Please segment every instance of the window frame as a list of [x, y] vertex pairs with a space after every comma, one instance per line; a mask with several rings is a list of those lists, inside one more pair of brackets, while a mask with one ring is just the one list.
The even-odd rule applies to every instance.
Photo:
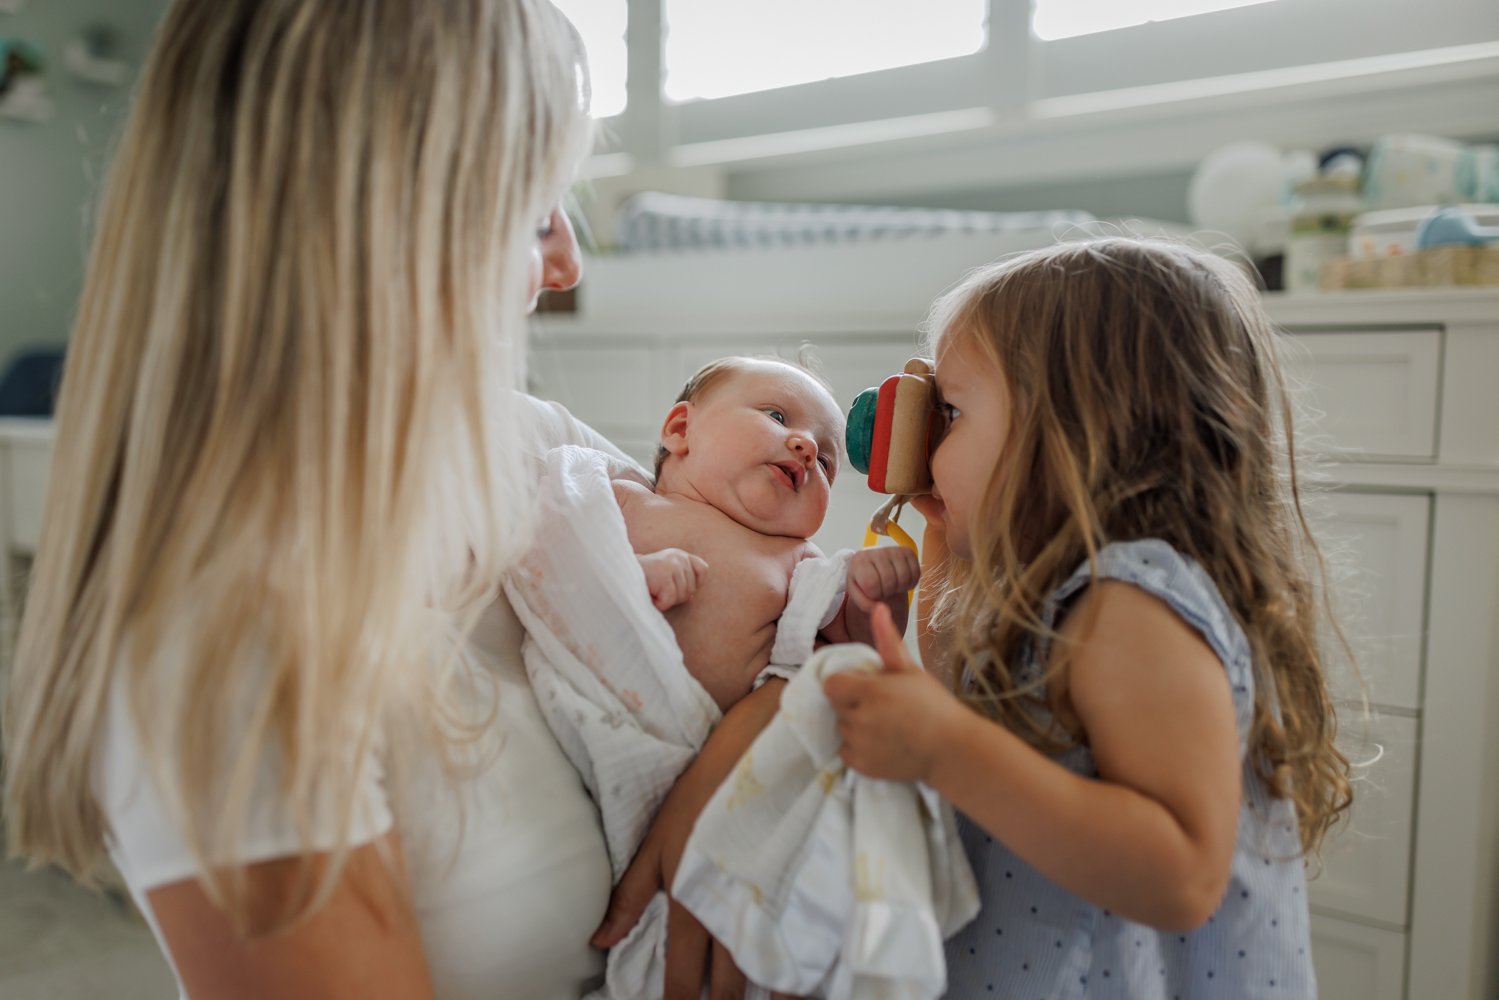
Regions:
[[[1079, 174], [1072, 163], [1107, 158], [1108, 168], [1091, 167], [1094, 176], [1193, 163], [1217, 143], [1223, 115], [1240, 115], [1240, 136], [1312, 146], [1370, 138], [1387, 131], [1499, 132], [1499, 116], [1483, 115], [1481, 95], [1499, 81], [1499, 5], [1491, 16], [1480, 4], [1470, 18], [1487, 37], [1473, 44], [1259, 68], [1229, 67], [1227, 72], [1165, 79], [1122, 72], [1064, 93], [1048, 80], [1066, 60], [1099, 62], [1135, 46], [1139, 64], [1161, 66], [1194, 35], [1205, 38], [1227, 26], [1251, 26], [1259, 39], [1295, 34], [1298, 25], [1314, 24], [1313, 37], [1371, 14], [1371, 5], [1397, 12], [1405, 0], [1284, 0], [1049, 41], [1031, 34], [1031, 0], [989, 0], [988, 43], [971, 55], [741, 95], [674, 104], [663, 97], [663, 0], [629, 0], [627, 107], [602, 123], [608, 140], [584, 171], [596, 178], [709, 167], [748, 181], [734, 186], [739, 196], [803, 198], [886, 190], [896, 174], [924, 170], [934, 188], [972, 187], [981, 181], [996, 151], [1015, 153], [990, 174], [999, 183], [1023, 183]], [[1466, 9], [1464, 0], [1426, 0], [1423, 13], [1405, 15], [1423, 24], [1449, 10]], [[1117, 152], [1138, 125], [1150, 149]], [[1335, 114], [1318, 114], [1313, 106], [1326, 99], [1338, 104]], [[1299, 43], [1308, 60], [1318, 44], [1315, 37]], [[1386, 24], [1382, 38], [1399, 37], [1400, 27]]]

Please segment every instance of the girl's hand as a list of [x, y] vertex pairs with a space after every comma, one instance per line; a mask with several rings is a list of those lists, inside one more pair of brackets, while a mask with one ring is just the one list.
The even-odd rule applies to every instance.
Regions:
[[930, 494], [912, 496], [909, 504], [924, 518], [925, 526], [921, 548], [923, 571], [947, 560], [950, 554], [947, 544], [944, 518], [945, 514], [945, 506], [941, 500]]
[[878, 606], [872, 617], [877, 648], [884, 662], [884, 671], [874, 674], [847, 672], [832, 676], [824, 683], [824, 691], [839, 720], [839, 733], [844, 743], [839, 754], [847, 765], [865, 776], [896, 781], [927, 781], [950, 742], [950, 738], [969, 719], [969, 712], [949, 691], [909, 656], [887, 608]]
[[933, 495], [921, 495], [911, 498], [911, 506], [923, 517], [925, 524], [921, 546], [921, 571], [924, 584], [917, 595], [916, 622], [916, 636], [922, 659], [928, 671], [945, 682], [950, 682], [953, 654], [949, 636], [932, 628], [932, 620], [936, 596], [944, 585], [944, 579], [953, 557], [947, 545], [944, 503]]

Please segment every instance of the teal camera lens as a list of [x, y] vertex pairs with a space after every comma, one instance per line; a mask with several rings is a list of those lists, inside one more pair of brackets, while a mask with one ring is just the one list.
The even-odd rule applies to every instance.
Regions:
[[875, 426], [879, 391], [877, 387], [864, 390], [858, 394], [849, 410], [845, 435], [848, 457], [851, 465], [860, 473], [866, 476], [869, 472], [872, 444]]

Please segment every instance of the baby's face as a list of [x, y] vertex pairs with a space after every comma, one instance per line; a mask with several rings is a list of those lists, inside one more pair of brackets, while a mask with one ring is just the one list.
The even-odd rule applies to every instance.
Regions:
[[742, 368], [727, 374], [689, 407], [685, 450], [679, 469], [703, 498], [738, 522], [765, 534], [807, 539], [819, 529], [827, 511], [831, 483], [838, 473], [845, 418], [829, 393], [803, 370], [776, 362], [745, 361]]

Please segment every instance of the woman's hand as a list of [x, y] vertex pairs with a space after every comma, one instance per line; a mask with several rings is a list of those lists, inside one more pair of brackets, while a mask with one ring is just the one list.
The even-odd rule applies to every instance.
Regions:
[[927, 781], [952, 737], [969, 718], [969, 711], [940, 683], [911, 658], [886, 606], [876, 607], [872, 618], [877, 648], [884, 662], [884, 670], [874, 674], [844, 672], [828, 678], [823, 688], [839, 720], [838, 727], [843, 744], [839, 754], [848, 766], [869, 777], [898, 781]]
[[[596, 947], [612, 948], [630, 932], [657, 891], [669, 890], [696, 818], [744, 752], [774, 716], [785, 682], [774, 678], [733, 706], [714, 730], [699, 755], [681, 775], [664, 802], [638, 852], [615, 889], [604, 921], [591, 940]], [[698, 1000], [703, 982], [707, 981], [713, 999], [743, 997], [746, 981], [729, 954], [685, 908], [672, 899], [668, 915], [665, 1000]]]

